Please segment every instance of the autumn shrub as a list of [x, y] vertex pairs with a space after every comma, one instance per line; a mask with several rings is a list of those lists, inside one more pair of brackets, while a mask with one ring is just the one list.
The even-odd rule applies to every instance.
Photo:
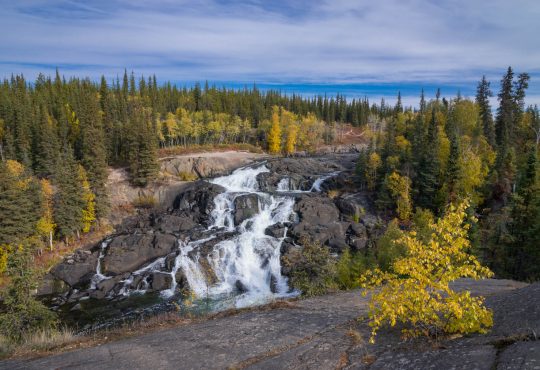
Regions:
[[154, 196], [150, 195], [140, 195], [132, 201], [132, 203], [133, 207], [138, 208], [151, 208], [155, 207], [157, 202]]
[[[429, 336], [434, 337], [445, 334], [485, 332], [492, 326], [492, 312], [483, 306], [483, 297], [472, 297], [468, 291], [456, 292], [449, 287], [450, 282], [462, 277], [478, 279], [492, 276], [491, 270], [481, 266], [477, 259], [468, 253], [470, 245], [467, 235], [469, 224], [465, 223], [468, 202], [464, 202], [457, 206], [449, 206], [444, 217], [429, 225], [432, 232], [430, 239], [422, 242], [414, 230], [406, 233], [395, 242], [405, 247], [406, 255], [394, 261], [388, 272], [378, 269], [370, 270], [361, 277], [361, 286], [365, 288], [379, 288], [373, 291], [369, 307], [370, 325], [372, 329], [372, 343], [379, 329], [386, 325], [394, 326], [399, 324], [405, 337]], [[364, 290], [364, 296], [369, 291]]]
[[329, 248], [319, 243], [308, 238], [301, 238], [300, 242], [302, 249], [295, 249], [286, 256], [283, 261], [284, 266], [290, 268], [289, 281], [292, 287], [302, 292], [303, 296], [313, 296], [323, 294], [337, 288], [336, 279], [336, 264], [335, 260], [330, 254]]
[[191, 172], [184, 171], [180, 171], [178, 175], [181, 181], [194, 181], [198, 179], [198, 176], [195, 174]]

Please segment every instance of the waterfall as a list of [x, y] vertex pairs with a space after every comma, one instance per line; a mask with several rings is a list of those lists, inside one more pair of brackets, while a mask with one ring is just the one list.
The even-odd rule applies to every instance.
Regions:
[[[178, 243], [180, 252], [176, 258], [172, 271], [173, 283], [170, 289], [161, 293], [165, 296], [170, 296], [175, 293], [177, 272], [181, 269], [194, 295], [199, 298], [216, 298], [235, 295], [235, 306], [240, 307], [264, 301], [270, 298], [291, 294], [286, 278], [281, 275], [280, 248], [285, 235], [280, 239], [265, 234], [266, 228], [277, 223], [289, 221], [293, 213], [294, 199], [290, 197], [273, 196], [259, 191], [257, 175], [270, 170], [264, 165], [255, 168], [243, 168], [235, 171], [230, 175], [211, 180], [211, 182], [224, 187], [226, 191], [214, 197], [214, 208], [211, 215], [213, 222], [209, 229], [215, 231], [214, 235], [205, 239]], [[252, 217], [245, 220], [239, 225], [234, 225], [234, 204], [236, 197], [254, 193], [258, 200], [258, 212]], [[236, 232], [217, 243], [210, 254], [202, 256], [197, 249], [206, 242], [216, 238], [222, 232]], [[201, 264], [202, 257], [206, 259], [205, 266], [209, 266], [213, 274], [213, 281], [210, 281]]]
[[[133, 293], [143, 293], [150, 289], [155, 273], [170, 274], [171, 283], [169, 289], [161, 291], [162, 297], [169, 298], [176, 294], [178, 285], [177, 277], [182, 276], [195, 297], [214, 300], [218, 302], [232, 302], [237, 308], [265, 302], [273, 298], [298, 294], [289, 288], [287, 278], [281, 275], [281, 246], [286, 237], [287, 229], [278, 237], [266, 235], [267, 228], [276, 224], [286, 223], [294, 220], [294, 197], [285, 193], [320, 191], [321, 183], [336, 174], [325, 175], [315, 180], [310, 190], [305, 191], [290, 189], [292, 183], [288, 177], [283, 178], [277, 185], [277, 191], [284, 194], [271, 194], [260, 191], [257, 176], [262, 173], [269, 172], [268, 168], [263, 164], [255, 167], [247, 167], [236, 170], [230, 175], [216, 178], [209, 181], [224, 188], [223, 192], [215, 196], [210, 225], [202, 238], [193, 240], [178, 240], [176, 254], [170, 262], [171, 256], [160, 257], [121, 280], [116, 295], [129, 295]], [[96, 289], [99, 282], [110, 278], [101, 273], [101, 262], [105, 255], [110, 239], [102, 243], [97, 264], [96, 273], [92, 279], [91, 288]], [[235, 205], [238, 198], [247, 195], [249, 212], [245, 218], [235, 218]], [[253, 203], [256, 199], [255, 212], [253, 212]]]
[[92, 277], [91, 282], [90, 289], [96, 289], [98, 283], [104, 280], [110, 279], [111, 277], [106, 276], [102, 274], [101, 267], [101, 262], [104, 258], [106, 249], [111, 240], [112, 239], [108, 238], [101, 243], [99, 255], [97, 260], [96, 271], [95, 275]]

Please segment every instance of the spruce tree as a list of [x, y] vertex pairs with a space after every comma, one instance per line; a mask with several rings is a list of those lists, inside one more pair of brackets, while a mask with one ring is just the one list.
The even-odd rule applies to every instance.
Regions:
[[486, 139], [491, 146], [495, 146], [495, 133], [493, 119], [489, 98], [493, 96], [493, 94], [490, 88], [490, 83], [486, 79], [484, 75], [477, 88], [476, 101], [479, 107], [479, 112], [483, 133]]
[[91, 86], [83, 84], [81, 94], [81, 103], [78, 108], [81, 131], [80, 139], [81, 143], [81, 162], [87, 172], [91, 188], [96, 197], [96, 216], [100, 218], [105, 216], [109, 205], [106, 187], [107, 175], [107, 167], [105, 141], [101, 113], [99, 107], [99, 103], [95, 94], [92, 90]]
[[426, 209], [437, 210], [438, 208], [435, 202], [436, 197], [439, 190], [439, 177], [440, 165], [438, 155], [439, 144], [438, 135], [438, 126], [435, 117], [435, 110], [432, 110], [432, 116], [429, 124], [427, 137], [425, 142], [427, 143], [420, 161], [418, 171], [418, 175], [416, 181], [416, 185], [417, 205]]
[[61, 154], [59, 155], [53, 180], [53, 184], [57, 187], [53, 198], [54, 220], [57, 226], [57, 233], [59, 237], [68, 238], [82, 229], [83, 210], [86, 206], [82, 188], [79, 182], [79, 170], [78, 165], [73, 157], [71, 148], [65, 147]]

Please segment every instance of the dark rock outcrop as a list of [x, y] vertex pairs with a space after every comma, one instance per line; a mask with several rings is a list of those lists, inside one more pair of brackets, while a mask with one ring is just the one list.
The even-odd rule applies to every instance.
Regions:
[[177, 240], [174, 235], [148, 232], [144, 234], [121, 235], [113, 238], [109, 245], [107, 254], [102, 262], [103, 273], [115, 275], [127, 272], [133, 271], [145, 264], [170, 253], [177, 245]]
[[258, 213], [259, 209], [259, 200], [257, 194], [244, 194], [246, 195], [241, 195], [235, 198], [234, 203], [235, 212], [234, 213], [234, 221], [235, 225], [239, 225], [245, 220], [250, 218], [254, 216]]
[[207, 224], [214, 206], [213, 200], [215, 196], [221, 193], [225, 190], [223, 187], [203, 181], [197, 181], [176, 197], [173, 206], [173, 213], [191, 218], [196, 223], [200, 223]]
[[55, 266], [50, 272], [52, 276], [63, 281], [72, 287], [77, 287], [85, 285], [89, 283], [96, 269], [98, 253], [84, 250], [77, 250], [74, 254], [66, 256], [63, 262]]

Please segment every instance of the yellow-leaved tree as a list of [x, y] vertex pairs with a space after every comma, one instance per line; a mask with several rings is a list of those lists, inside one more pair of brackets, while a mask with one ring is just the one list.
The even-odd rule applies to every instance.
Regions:
[[409, 219], [411, 215], [412, 207], [410, 197], [410, 179], [406, 176], [400, 176], [397, 172], [393, 172], [388, 178], [388, 187], [392, 195], [396, 202], [396, 211], [398, 216], [400, 220], [405, 221]]
[[89, 232], [92, 224], [96, 220], [95, 207], [95, 196], [91, 190], [86, 171], [80, 164], [79, 167], [79, 180], [84, 194], [82, 194], [85, 205], [84, 209], [82, 211], [82, 232]]
[[279, 154], [281, 150], [281, 131], [279, 113], [279, 108], [276, 106], [273, 107], [272, 120], [270, 130], [268, 134], [268, 142], [269, 152], [272, 154]]
[[47, 239], [50, 250], [54, 249], [53, 248], [53, 236], [56, 225], [55, 226], [53, 215], [53, 189], [51, 183], [46, 179], [41, 179], [40, 181], [42, 197], [42, 214], [38, 222], [36, 227], [39, 234]]
[[[394, 261], [389, 272], [384, 272], [378, 269], [370, 270], [361, 277], [361, 286], [365, 288], [380, 288], [372, 293], [369, 308], [370, 325], [372, 329], [371, 343], [377, 332], [384, 325], [394, 326], [400, 324], [404, 337], [414, 337], [423, 335], [431, 337], [446, 334], [485, 332], [492, 326], [492, 312], [483, 306], [483, 297], [472, 297], [468, 291], [456, 292], [450, 288], [449, 283], [459, 278], [466, 277], [477, 279], [493, 276], [488, 268], [481, 266], [477, 259], [468, 253], [470, 245], [467, 235], [469, 225], [465, 223], [468, 201], [455, 206], [450, 204], [444, 217], [428, 225], [432, 232], [431, 237], [422, 241], [413, 230], [406, 233], [396, 241], [406, 249], [405, 256]], [[365, 290], [362, 294], [366, 295], [369, 291]]]

